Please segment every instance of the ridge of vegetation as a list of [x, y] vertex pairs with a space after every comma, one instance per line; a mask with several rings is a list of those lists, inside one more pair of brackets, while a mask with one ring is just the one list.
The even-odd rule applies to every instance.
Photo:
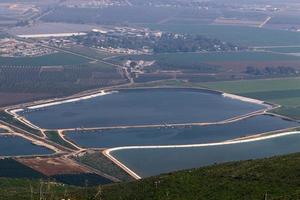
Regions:
[[[176, 172], [148, 178], [138, 181], [124, 183], [112, 184], [96, 187], [76, 187], [50, 182], [42, 181], [38, 179], [33, 180], [25, 179], [14, 179], [0, 178], [0, 191], [1, 199], [7, 200], [14, 199], [37, 199], [41, 196], [45, 199], [53, 200], [65, 198], [85, 200], [85, 199], [120, 200], [149, 200], [161, 200], [172, 199], [177, 200], [203, 199], [207, 200], [222, 199], [250, 199], [254, 200], [259, 199], [275, 200], [300, 199], [300, 191], [299, 187], [300, 183], [300, 153], [288, 155], [256, 160], [241, 161], [215, 165], [198, 169], [194, 169]], [[41, 194], [38, 192], [42, 186]]]

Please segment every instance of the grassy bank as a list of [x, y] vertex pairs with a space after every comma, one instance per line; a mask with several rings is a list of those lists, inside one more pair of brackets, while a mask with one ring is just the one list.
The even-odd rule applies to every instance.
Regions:
[[38, 136], [42, 136], [41, 132], [40, 131], [29, 126], [23, 123], [15, 118], [10, 114], [8, 114], [8, 113], [4, 111], [0, 111], [0, 120], [1, 120], [16, 127], [17, 127], [30, 133]]
[[46, 135], [49, 140], [54, 142], [58, 144], [68, 148], [70, 149], [77, 150], [77, 148], [75, 147], [70, 143], [64, 140], [61, 137], [57, 131], [45, 131], [45, 133]]

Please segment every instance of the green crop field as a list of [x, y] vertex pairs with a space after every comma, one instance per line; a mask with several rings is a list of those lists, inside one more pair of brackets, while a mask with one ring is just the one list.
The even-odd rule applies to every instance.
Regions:
[[300, 78], [286, 78], [284, 79], [273, 79], [253, 80], [231, 81], [220, 82], [202, 83], [202, 85], [206, 87], [240, 95], [258, 99], [263, 100], [282, 105], [282, 107], [276, 110], [277, 113], [300, 119]]
[[0, 66], [48, 66], [67, 65], [72, 65], [77, 64], [75, 65], [86, 63], [90, 61], [88, 59], [74, 55], [66, 53], [60, 53], [62, 52], [58, 53], [47, 55], [36, 57], [21, 57], [17, 58], [13, 57], [0, 57]]
[[252, 27], [231, 26], [219, 25], [206, 25], [184, 24], [176, 24], [178, 25], [170, 24], [159, 25], [155, 24], [144, 24], [144, 26], [152, 28], [152, 29], [165, 31], [183, 33], [198, 34], [203, 35], [214, 38], [217, 38], [224, 41], [235, 43], [242, 45], [251, 46], [259, 46], [290, 45], [300, 45], [300, 34], [296, 32], [284, 31], [280, 30], [264, 29]]

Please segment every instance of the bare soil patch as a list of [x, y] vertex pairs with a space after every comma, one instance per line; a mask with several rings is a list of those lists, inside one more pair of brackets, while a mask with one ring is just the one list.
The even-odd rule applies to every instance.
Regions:
[[74, 161], [70, 159], [61, 157], [48, 157], [46, 158], [37, 157], [33, 158], [20, 158], [16, 160], [27, 166], [39, 172], [48, 176], [50, 176], [62, 174], [73, 174], [90, 173], [90, 171], [84, 167], [78, 164]]

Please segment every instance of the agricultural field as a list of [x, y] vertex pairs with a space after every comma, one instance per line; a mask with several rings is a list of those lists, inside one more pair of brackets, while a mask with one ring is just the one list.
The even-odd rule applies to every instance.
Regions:
[[24, 57], [20, 58], [10, 57], [1, 57], [0, 62], [0, 66], [52, 66], [71, 65], [75, 65], [82, 64], [90, 62], [88, 59], [70, 54], [68, 53], [60, 53], [62, 52], [58, 53], [47, 55], [36, 57]]
[[[119, 84], [126, 83], [126, 79], [118, 71], [115, 67], [99, 62], [100, 63], [91, 63], [79, 65], [57, 66], [38, 66], [34, 67], [30, 66], [2, 66], [0, 73], [0, 91], [3, 96], [0, 101], [2, 106], [4, 106], [13, 103], [21, 103], [30, 100], [35, 100], [43, 98], [47, 98], [57, 96], [68, 95], [85, 90]], [[16, 97], [20, 97], [17, 100]]]
[[264, 29], [253, 27], [234, 26], [214, 25], [176, 24], [167, 24], [160, 25], [154, 24], [146, 24], [142, 26], [145, 26], [155, 30], [159, 30], [171, 32], [198, 34], [206, 36], [213, 38], [217, 38], [221, 40], [247, 46], [267, 46], [290, 45], [300, 45], [300, 33], [282, 30]]
[[201, 85], [208, 88], [220, 90], [231, 93], [238, 94], [244, 96], [258, 99], [282, 105], [282, 107], [274, 111], [274, 112], [298, 119], [300, 119], [300, 78], [283, 78], [281, 79], [276, 79], [254, 80], [230, 81], [220, 82], [202, 83]]
[[40, 157], [36, 157], [38, 158], [19, 158], [16, 160], [24, 165], [29, 167], [40, 173], [45, 175], [46, 176], [52, 176], [60, 174], [75, 174], [86, 173], [91, 172], [86, 169], [73, 161], [70, 159], [65, 158], [61, 157], [44, 157], [46, 158]]

